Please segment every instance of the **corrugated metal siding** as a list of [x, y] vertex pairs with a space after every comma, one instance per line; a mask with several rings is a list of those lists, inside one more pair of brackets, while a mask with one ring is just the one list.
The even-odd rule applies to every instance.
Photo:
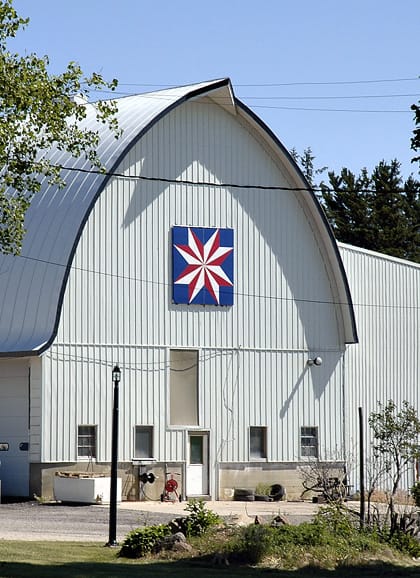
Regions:
[[[64, 166], [63, 175], [67, 184], [64, 190], [49, 186], [44, 178], [40, 193], [36, 195], [27, 214], [25, 223], [28, 230], [20, 257], [0, 255], [0, 355], [16, 354], [21, 355], [33, 351], [42, 351], [53, 339], [67, 268], [71, 263], [72, 251], [80, 229], [95, 199], [109, 177], [90, 171], [90, 164], [82, 157], [74, 159], [61, 151], [53, 150], [49, 155], [53, 163]], [[165, 132], [158, 132], [145, 159], [144, 175], [150, 169], [159, 168], [159, 176], [188, 175], [200, 179], [212, 172], [222, 180], [229, 176], [234, 183], [244, 178], [249, 183], [251, 175], [257, 182], [270, 183], [269, 171], [255, 163], [246, 139], [240, 141], [226, 130], [224, 142], [214, 138], [220, 129], [213, 124], [213, 116], [200, 114], [200, 104], [195, 115], [191, 114], [187, 125], [181, 127], [175, 114], [165, 122]], [[243, 131], [257, 130], [272, 154], [285, 163], [284, 171], [295, 186], [305, 186], [304, 180], [290, 158], [276, 139], [244, 105], [232, 99], [232, 91], [228, 78], [141, 95], [118, 99], [118, 119], [123, 136], [117, 140], [104, 124], [97, 122], [95, 106], [87, 105], [88, 116], [81, 127], [100, 132], [98, 152], [104, 165], [111, 172], [115, 170], [121, 156], [149, 127], [166, 113], [187, 99], [205, 93], [212, 97], [212, 107], [222, 109], [214, 103], [221, 99], [221, 106], [235, 113], [239, 110], [247, 126]], [[329, 273], [340, 297], [343, 326], [347, 342], [356, 339], [352, 312], [334, 241], [329, 235], [314, 196], [308, 193], [301, 207], [310, 218], [329, 260]], [[202, 202], [203, 191], [197, 188], [193, 197], [197, 218], [207, 213], [208, 204]], [[186, 138], [195, 140], [200, 145], [188, 167], [184, 165], [185, 155], [190, 149], [185, 148]], [[236, 206], [230, 207], [230, 197], [226, 198], [227, 207], [221, 197], [211, 200], [218, 203], [211, 210], [226, 211], [227, 220]], [[261, 195], [251, 191], [247, 202], [251, 210], [253, 202], [261, 210]], [[185, 204], [179, 203], [174, 220], [181, 221], [186, 217]], [[162, 143], [169, 149], [173, 147], [167, 159], [161, 160]], [[142, 190], [153, 196], [157, 188], [151, 190], [143, 183]], [[203, 153], [210, 168], [210, 172], [200, 158]], [[203, 130], [208, 137], [206, 141], [200, 140]], [[189, 206], [192, 200], [183, 197]], [[236, 163], [240, 154], [242, 163]]]
[[[266, 425], [269, 433], [269, 459], [292, 461], [299, 458], [299, 428], [303, 425], [319, 425], [321, 447], [328, 458], [341, 444], [344, 424], [341, 418], [342, 398], [342, 340], [323, 256], [297, 195], [290, 193], [114, 179], [110, 182], [95, 205], [78, 246], [64, 299], [62, 317], [55, 345], [45, 357], [46, 380], [45, 399], [46, 424], [51, 428], [43, 441], [43, 460], [75, 460], [77, 423], [97, 423], [100, 436], [98, 460], [110, 460], [111, 387], [110, 374], [115, 361], [123, 366], [119, 459], [132, 458], [133, 427], [137, 424], [155, 425], [158, 445], [155, 458], [162, 460], [185, 460], [186, 432], [167, 427], [169, 347], [199, 348], [200, 352], [200, 427], [211, 430], [212, 455], [218, 460], [247, 461], [249, 425]], [[216, 182], [265, 183], [288, 184], [283, 173], [258, 140], [232, 116], [215, 105], [202, 101], [184, 104], [160, 121], [129, 153], [117, 172]], [[183, 225], [232, 227], [235, 231], [235, 303], [233, 307], [174, 306], [171, 302], [170, 226]], [[325, 359], [321, 368], [308, 368], [307, 358], [318, 353]]]
[[347, 273], [352, 295], [359, 330], [360, 344], [356, 347], [350, 346], [346, 355], [346, 412], [349, 416], [348, 443], [354, 446], [358, 441], [358, 406], [363, 408], [367, 446], [369, 448], [370, 433], [367, 424], [369, 414], [378, 409], [377, 402], [385, 403], [391, 399], [401, 408], [402, 401], [406, 400], [420, 412], [419, 384], [420, 380], [420, 265], [357, 248], [340, 244], [340, 249]]
[[[200, 429], [209, 430], [215, 462], [249, 461], [249, 426], [266, 426], [268, 434], [268, 461], [296, 461], [300, 458], [299, 439], [300, 426], [319, 426], [321, 457], [328, 459], [340, 457], [344, 432], [342, 408], [342, 353], [326, 353], [322, 367], [310, 367], [306, 365], [307, 354], [214, 349], [201, 349], [199, 356], [199, 403]], [[155, 458], [159, 461], [185, 461], [185, 431], [192, 428], [169, 427], [169, 352], [166, 348], [128, 347], [124, 348], [68, 345], [60, 346], [56, 345], [44, 357], [46, 388], [44, 411], [46, 416], [42, 460], [47, 462], [76, 461], [77, 424], [97, 425], [98, 431], [98, 461], [109, 461], [111, 449], [111, 419], [113, 386], [111, 376], [113, 362], [106, 363], [105, 359], [117, 359], [122, 370], [120, 394], [119, 460], [129, 460], [133, 458], [134, 425], [153, 425], [155, 429]]]
[[[62, 286], [74, 243], [82, 223], [97, 193], [108, 177], [102, 174], [78, 172], [78, 169], [90, 171], [90, 163], [82, 156], [76, 159], [61, 151], [52, 150], [49, 155], [52, 162], [70, 169], [62, 172], [67, 186], [62, 190], [48, 185], [47, 179], [43, 179], [41, 191], [34, 197], [25, 219], [26, 232], [21, 257], [0, 255], [0, 349], [0, 353], [27, 352], [38, 350], [52, 338]], [[220, 80], [146, 94], [118, 99], [118, 122], [123, 132], [118, 141], [106, 125], [96, 121], [96, 108], [92, 105], [87, 105], [87, 119], [82, 122], [82, 128], [98, 131], [100, 137], [98, 152], [103, 164], [111, 171], [122, 153], [147, 126], [177, 102], [200, 90], [211, 90], [219, 85]]]
[[[314, 347], [338, 349], [341, 343], [334, 301], [323, 258], [310, 225], [293, 192], [242, 190], [114, 179], [99, 200], [87, 224], [77, 252], [67, 292], [72, 298], [64, 302], [63, 320], [57, 338], [59, 342], [112, 342], [187, 346], [214, 345], [292, 349]], [[235, 118], [210, 104], [187, 104], [168, 115], [141, 140], [120, 171], [173, 178], [213, 180], [232, 182], [243, 166], [242, 182], [285, 182], [281, 172], [258, 144], [235, 122]], [[184, 225], [232, 227], [235, 231], [235, 306], [229, 309], [173, 306], [170, 294], [170, 227], [176, 224]], [[209, 139], [204, 122], [201, 135], [196, 127], [197, 116], [209, 116], [214, 136], [207, 155], [206, 143]], [[223, 164], [224, 153], [211, 165], [218, 144], [227, 141], [233, 150], [231, 162]], [[153, 155], [156, 140], [160, 143], [160, 153]], [[190, 126], [191, 133], [185, 134], [185, 126]]]

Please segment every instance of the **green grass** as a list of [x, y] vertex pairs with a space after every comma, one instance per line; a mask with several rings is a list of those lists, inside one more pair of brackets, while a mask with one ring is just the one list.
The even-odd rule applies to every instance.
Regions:
[[[283, 578], [311, 577], [316, 578], [384, 578], [412, 578], [420, 576], [420, 564], [412, 560], [407, 553], [412, 552], [419, 553], [419, 545], [405, 535], [395, 544], [391, 541], [385, 541], [372, 531], [360, 531], [353, 518], [339, 506], [330, 506], [320, 510], [312, 522], [293, 526], [286, 525], [276, 528], [266, 525], [250, 525], [244, 528], [222, 524], [215, 526], [211, 523], [206, 532], [197, 532], [188, 539], [193, 550], [186, 552], [163, 551], [158, 555], [147, 555], [138, 559], [120, 557], [120, 548], [106, 548], [104, 544], [68, 542], [30, 542], [0, 540], [0, 578], [27, 577], [58, 578], [131, 577], [152, 578], [167, 577], [209, 578], [220, 576], [251, 578], [268, 575]], [[214, 553], [223, 553], [230, 560], [230, 565], [216, 566], [214, 562]], [[197, 505], [196, 518], [203, 523], [203, 507]]]
[[260, 576], [274, 576], [278, 578], [296, 578], [300, 577], [325, 578], [370, 578], [387, 576], [393, 578], [414, 578], [420, 575], [420, 566], [409, 567], [390, 562], [373, 561], [355, 565], [343, 566], [334, 571], [329, 571], [318, 567], [312, 566], [297, 571], [285, 570], [273, 570], [269, 568], [231, 565], [227, 568], [213, 567], [209, 556], [198, 555], [192, 559], [169, 560], [165, 561], [152, 559], [132, 560], [117, 557], [118, 550], [107, 548], [100, 544], [64, 542], [24, 542], [1, 540], [0, 545], [0, 578], [26, 577], [37, 578], [86, 578], [97, 577], [116, 578], [120, 577], [153, 578], [167, 577], [212, 578], [218, 576], [253, 578]]

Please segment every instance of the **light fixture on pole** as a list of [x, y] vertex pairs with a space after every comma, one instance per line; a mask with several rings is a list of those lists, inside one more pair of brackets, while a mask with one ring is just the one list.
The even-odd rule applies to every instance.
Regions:
[[121, 377], [121, 371], [118, 365], [115, 365], [112, 372], [113, 388], [113, 401], [112, 430], [111, 467], [110, 494], [109, 534], [107, 546], [112, 547], [119, 546], [116, 539], [117, 517], [117, 475], [118, 453], [118, 436], [119, 414], [119, 384]]

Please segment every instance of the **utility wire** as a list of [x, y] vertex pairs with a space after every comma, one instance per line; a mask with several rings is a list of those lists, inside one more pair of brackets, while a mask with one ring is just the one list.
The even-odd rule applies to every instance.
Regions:
[[[272, 191], [273, 190], [291, 192], [335, 192], [336, 189], [328, 187], [292, 187], [273, 185], [242, 184], [234, 183], [221, 183], [205, 181], [195, 181], [187, 179], [172, 179], [164, 177], [153, 177], [141, 175], [136, 175], [107, 171], [102, 171], [99, 169], [86, 169], [74, 167], [70, 167], [63, 165], [52, 165], [62, 171], [77, 172], [88, 174], [94, 174], [130, 180], [140, 180], [152, 182], [162, 182], [172, 184], [180, 184], [190, 186], [198, 186], [222, 188], [241, 189], [251, 189]], [[346, 189], [343, 191], [347, 193], [358, 192], [369, 192], [376, 193], [376, 189], [363, 188], [357, 189]], [[388, 192], [401, 193], [406, 193], [405, 188], [399, 189], [394, 188]]]
[[[262, 299], [270, 301], [289, 302], [334, 306], [348, 306], [349, 302], [334, 301], [330, 301], [319, 299], [307, 299], [295, 297], [287, 297], [272, 295], [266, 295], [255, 293], [249, 293], [234, 291], [234, 295], [238, 297], [254, 299]], [[82, 267], [78, 267], [73, 264], [69, 267], [72, 270], [122, 280], [162, 287], [166, 288], [171, 287], [172, 283], [167, 283], [160, 281], [155, 281], [114, 273], [110, 273]], [[420, 311], [420, 305], [371, 304], [365, 303], [356, 303], [352, 302], [353, 307], [388, 309], [403, 311], [407, 310], [412, 311]], [[67, 269], [69, 265], [24, 255], [18, 255], [15, 257], [35, 262]], [[194, 304], [192, 305], [200, 306], [200, 304]]]
[[[419, 81], [420, 76], [415, 77], [384, 79], [349, 80], [339, 81], [321, 81], [313, 82], [309, 81], [277, 83], [262, 83], [244, 84], [234, 83], [234, 87], [272, 87], [295, 86], [317, 86], [340, 85], [374, 84], [379, 83], [389, 83]], [[163, 84], [141, 83], [129, 83], [119, 82], [118, 86], [152, 87], [168, 88], [173, 87], [173, 85]]]
[[243, 98], [255, 100], [324, 100], [347, 99], [362, 99], [391, 98], [409, 97], [420, 98], [420, 93], [412, 93], [410, 94], [394, 94], [372, 95], [357, 95], [315, 96], [283, 96], [285, 95], [277, 96], [240, 96], [240, 98]]
[[347, 80], [343, 81], [331, 81], [301, 82], [273, 83], [249, 84], [234, 84], [234, 86], [247, 87], [272, 87], [295, 86], [312, 86], [355, 85], [370, 84], [398, 82], [419, 81], [420, 77], [416, 75], [416, 77], [399, 78], [389, 79], [377, 79], [357, 80], [351, 81]]
[[[361, 94], [351, 95], [312, 95], [306, 95], [302, 96], [296, 95], [267, 95], [263, 96], [257, 95], [239, 95], [239, 99], [256, 100], [320, 100], [353, 99], [369, 99], [392, 98], [420, 98], [420, 93], [400, 93], [398, 94], [369, 94], [365, 95]], [[166, 94], [162, 94], [158, 92], [151, 92], [149, 93], [129, 93], [129, 95], [143, 97], [148, 99], [163, 100], [172, 100], [173, 96]], [[117, 92], [105, 89], [96, 89], [91, 92], [105, 92], [109, 94], [121, 94]], [[231, 102], [231, 98], [222, 98], [218, 97], [217, 102], [225, 103], [227, 104]], [[127, 94], [125, 91], [122, 94]]]
[[[372, 113], [389, 114], [397, 113], [412, 114], [411, 108], [403, 109], [355, 109], [333, 108], [316, 108], [273, 105], [257, 105], [252, 104], [252, 108], [280, 110], [295, 110], [313, 112], [333, 112], [366, 113], [370, 114]], [[96, 93], [117, 95], [125, 97], [132, 96], [137, 96], [147, 99], [151, 99], [173, 101], [175, 97], [168, 95], [163, 95], [156, 93], [146, 93], [140, 94], [116, 91], [97, 90]], [[324, 98], [328, 99], [345, 98], [365, 98], [361, 96], [352, 97], [348, 96], [344, 97], [335, 97], [333, 96], [323, 97], [244, 97], [240, 96], [241, 99], [264, 99], [268, 100], [273, 98], [280, 99], [286, 99], [291, 100], [307, 98], [308, 99], [320, 99]], [[223, 103], [223, 99], [219, 99], [215, 106]], [[196, 104], [209, 104], [205, 102], [195, 101]], [[383, 98], [381, 97], [376, 97], [372, 95], [371, 98]], [[419, 95], [413, 95], [414, 99]], [[398, 95], [402, 97], [404, 95]]]

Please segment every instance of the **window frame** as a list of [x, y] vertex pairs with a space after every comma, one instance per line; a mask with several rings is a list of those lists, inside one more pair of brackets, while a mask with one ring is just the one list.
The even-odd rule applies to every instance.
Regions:
[[[98, 449], [98, 441], [97, 424], [78, 424], [77, 429], [77, 444], [76, 448], [78, 461], [89, 461], [97, 459]], [[89, 455], [84, 455], [79, 452], [83, 448], [89, 448], [95, 450]], [[87, 438], [93, 439], [93, 444], [86, 445], [82, 445], [80, 442], [81, 439], [85, 439]], [[81, 428], [91, 428], [91, 433], [87, 434], [81, 433]]]
[[[250, 461], [267, 460], [267, 426], [249, 426], [249, 457]], [[258, 447], [258, 452], [255, 451], [255, 444], [252, 443], [252, 434], [255, 434], [258, 433]], [[254, 437], [255, 442], [256, 437]]]
[[[199, 404], [200, 390], [200, 350], [195, 348], [172, 347], [168, 349], [168, 387], [167, 392], [168, 398], [167, 424], [169, 429], [180, 429], [184, 430], [194, 428], [200, 429], [200, 408]], [[173, 367], [172, 353], [181, 352], [187, 354], [194, 354], [194, 362], [189, 369], [188, 365], [185, 372], [195, 366], [195, 388], [193, 392], [193, 403], [190, 408], [192, 414], [194, 414], [194, 420], [186, 420], [181, 424], [182, 417], [175, 413], [178, 411], [178, 405], [175, 399], [176, 390], [180, 387], [177, 381], [172, 381], [172, 372], [180, 372], [185, 370]], [[179, 363], [183, 362], [179, 360], [174, 361]], [[191, 395], [186, 398], [190, 400]]]
[[[319, 426], [300, 426], [300, 454], [302, 458], [306, 458], [319, 459]], [[315, 442], [316, 443], [303, 443], [304, 440]], [[313, 432], [309, 432], [310, 429]]]
[[[133, 459], [137, 461], [154, 461], [154, 425], [148, 425], [136, 424], [134, 427], [134, 444]], [[149, 454], [151, 455], [145, 456], [141, 456], [137, 454], [137, 450], [138, 446], [137, 443], [137, 433], [141, 431], [149, 434]]]

